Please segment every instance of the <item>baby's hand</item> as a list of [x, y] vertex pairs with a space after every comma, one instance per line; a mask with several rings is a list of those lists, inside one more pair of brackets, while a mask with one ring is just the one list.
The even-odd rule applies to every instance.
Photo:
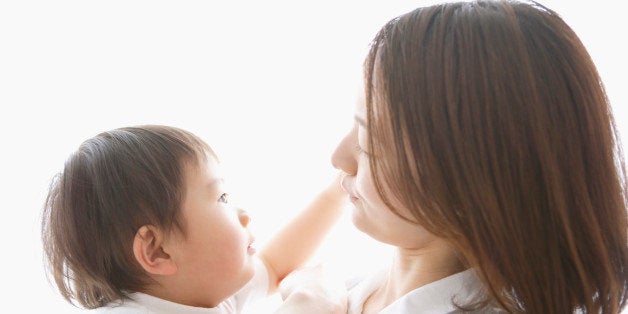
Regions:
[[284, 279], [280, 285], [279, 290], [284, 303], [278, 309], [274, 314], [288, 314], [297, 313], [301, 314], [316, 313], [347, 313], [347, 292], [342, 282], [338, 280], [334, 280], [325, 274], [322, 266], [317, 266], [304, 268], [296, 271]]

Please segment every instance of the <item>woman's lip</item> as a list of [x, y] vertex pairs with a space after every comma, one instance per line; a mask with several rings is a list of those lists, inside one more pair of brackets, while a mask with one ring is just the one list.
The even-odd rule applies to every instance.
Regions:
[[352, 181], [353, 179], [347, 175], [345, 175], [342, 179], [340, 185], [341, 183], [341, 187], [349, 196], [353, 196], [352, 190], [353, 183]]

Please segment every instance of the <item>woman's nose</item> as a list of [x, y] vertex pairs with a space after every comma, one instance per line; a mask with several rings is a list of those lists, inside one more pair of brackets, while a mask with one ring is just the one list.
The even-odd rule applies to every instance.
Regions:
[[237, 211], [239, 220], [242, 226], [245, 227], [250, 223], [251, 219], [251, 218], [246, 211], [242, 209], [238, 209]]
[[355, 175], [357, 172], [357, 152], [355, 148], [357, 145], [357, 131], [355, 126], [341, 141], [337, 147], [332, 155], [331, 161], [333, 166], [338, 169], [341, 170], [349, 175]]

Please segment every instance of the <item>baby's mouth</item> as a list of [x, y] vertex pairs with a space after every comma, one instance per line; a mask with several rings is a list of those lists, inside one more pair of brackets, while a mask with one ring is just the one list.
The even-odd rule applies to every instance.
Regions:
[[256, 249], [253, 245], [253, 243], [250, 243], [247, 247], [247, 253], [250, 255], [252, 255], [256, 253]]
[[249, 236], [249, 243], [247, 247], [247, 253], [251, 255], [255, 254], [256, 250], [255, 246], [254, 245], [255, 239], [250, 233]]

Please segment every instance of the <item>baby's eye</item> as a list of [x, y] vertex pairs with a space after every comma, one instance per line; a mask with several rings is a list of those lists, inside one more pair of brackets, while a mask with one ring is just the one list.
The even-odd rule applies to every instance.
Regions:
[[224, 193], [219, 197], [218, 202], [221, 202], [227, 204], [228, 202], [228, 193]]

